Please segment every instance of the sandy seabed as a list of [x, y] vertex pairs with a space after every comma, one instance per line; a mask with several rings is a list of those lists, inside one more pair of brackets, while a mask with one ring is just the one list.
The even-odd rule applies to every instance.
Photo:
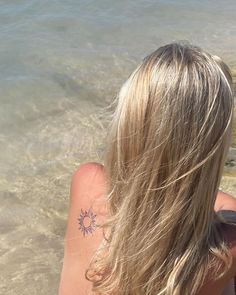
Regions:
[[[78, 103], [74, 98], [60, 98], [45, 117], [32, 120], [24, 131], [24, 125], [20, 126], [21, 133], [19, 138], [12, 137], [8, 150], [0, 147], [2, 159], [6, 160], [13, 168], [9, 174], [6, 166], [2, 168], [3, 173], [0, 179], [1, 190], [0, 225], [1, 234], [0, 239], [0, 286], [1, 294], [10, 295], [20, 294], [25, 295], [46, 295], [57, 294], [63, 259], [63, 247], [67, 216], [71, 176], [81, 163], [89, 161], [102, 162], [106, 132], [107, 120], [99, 110], [99, 106], [95, 107], [87, 101]], [[236, 123], [234, 120], [234, 127], [232, 143], [227, 159], [221, 184], [221, 188], [228, 193], [236, 197]], [[1, 137], [2, 142], [8, 137]]]

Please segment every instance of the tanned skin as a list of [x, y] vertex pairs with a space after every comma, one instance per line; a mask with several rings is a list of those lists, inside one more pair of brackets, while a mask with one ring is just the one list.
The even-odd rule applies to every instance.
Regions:
[[[59, 290], [59, 295], [92, 295], [92, 288], [91, 283], [85, 278], [84, 274], [91, 258], [103, 238], [103, 234], [101, 229], [96, 225], [106, 217], [106, 205], [104, 200], [101, 200], [101, 196], [105, 195], [106, 191], [105, 182], [106, 179], [104, 167], [100, 163], [88, 162], [80, 165], [79, 169], [75, 172], [72, 178], [70, 190], [70, 205], [64, 248], [64, 257]], [[216, 283], [207, 283], [198, 295], [234, 295], [233, 276], [236, 276], [236, 229], [228, 228], [226, 231], [226, 236], [232, 243], [232, 252], [234, 259], [233, 265], [226, 276]], [[219, 190], [215, 205], [215, 211], [222, 210], [231, 210], [236, 211], [236, 199], [233, 197]]]

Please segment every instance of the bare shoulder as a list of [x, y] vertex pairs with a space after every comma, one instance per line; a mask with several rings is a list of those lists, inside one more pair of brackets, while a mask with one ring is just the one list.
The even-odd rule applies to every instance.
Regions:
[[85, 272], [89, 265], [90, 260], [101, 242], [103, 238], [103, 231], [98, 225], [102, 220], [106, 219], [106, 205], [104, 196], [106, 195], [106, 190], [105, 171], [103, 165], [95, 162], [88, 162], [80, 165], [78, 169], [72, 175], [70, 191], [70, 206], [68, 214], [67, 227], [64, 243], [64, 253], [63, 268], [61, 274], [60, 286], [59, 291], [59, 295], [75, 295], [79, 294], [83, 295], [91, 294], [91, 283], [85, 279]]
[[72, 185], [77, 185], [78, 183], [81, 185], [86, 184], [84, 185], [88, 184], [87, 181], [104, 181], [105, 179], [105, 169], [103, 165], [99, 163], [95, 162], [87, 162], [80, 164], [80, 165], [77, 170], [73, 173], [72, 178]]
[[[70, 222], [70, 217], [75, 215], [78, 216], [89, 214], [96, 216], [96, 220], [101, 221], [106, 215], [106, 202], [105, 198], [106, 194], [106, 183], [105, 170], [103, 165], [99, 163], [93, 162], [88, 162], [80, 165], [78, 169], [74, 173], [71, 180], [70, 195], [70, 201], [69, 220]], [[78, 234], [78, 230], [73, 227], [75, 229], [71, 235]], [[67, 232], [71, 237], [70, 226]]]
[[80, 164], [80, 165], [76, 171], [75, 171], [73, 175], [73, 179], [78, 179], [78, 177], [80, 178], [82, 176], [94, 175], [98, 173], [104, 173], [104, 167], [101, 163], [93, 162], [87, 162]]
[[70, 194], [70, 202], [75, 203], [88, 200], [88, 202], [100, 196], [105, 193], [106, 189], [106, 184], [105, 169], [103, 165], [99, 163], [93, 162], [87, 162], [80, 165], [78, 169], [73, 173], [71, 181]]
[[[222, 210], [230, 214], [234, 214], [234, 210], [236, 216], [236, 198], [233, 196], [225, 192], [219, 190], [215, 204], [215, 210], [216, 212]], [[233, 262], [231, 270], [232, 270], [234, 276], [236, 276], [236, 224], [234, 225], [226, 224], [222, 224], [223, 233], [226, 241], [231, 251], [233, 258]]]
[[229, 194], [220, 190], [219, 189], [217, 196], [215, 204], [215, 211], [224, 210], [229, 210], [236, 211], [236, 197]]
[[[214, 294], [229, 295], [234, 294], [234, 278], [236, 275], [236, 225], [226, 225], [222, 224], [223, 234], [226, 242], [230, 249], [231, 255], [232, 253], [233, 262], [230, 268], [225, 275], [216, 281], [209, 281], [205, 284], [203, 286], [199, 294], [200, 295]], [[236, 199], [231, 195], [223, 191], [219, 190], [216, 200], [214, 208], [216, 212], [222, 210], [228, 211], [233, 212], [231, 211], [236, 211]]]

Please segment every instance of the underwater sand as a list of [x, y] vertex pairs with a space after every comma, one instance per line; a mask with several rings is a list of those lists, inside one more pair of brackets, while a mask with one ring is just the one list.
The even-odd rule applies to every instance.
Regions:
[[[103, 110], [112, 100], [122, 83], [143, 57], [158, 47], [169, 42], [186, 39], [223, 58], [236, 74], [235, 1], [215, 1], [214, 6], [208, 1], [140, 1], [90, 1], [71, 0], [65, 1], [33, 0], [3, 1], [0, 5], [0, 36], [2, 41], [0, 48], [0, 90], [0, 269], [0, 294], [9, 295], [48, 295], [57, 294], [63, 255], [63, 242], [67, 218], [70, 181], [73, 173], [81, 163], [88, 161], [102, 161], [107, 123], [107, 118]], [[236, 126], [235, 124], [232, 146], [226, 164], [221, 186], [225, 191], [236, 196], [235, 152], [236, 146]]]

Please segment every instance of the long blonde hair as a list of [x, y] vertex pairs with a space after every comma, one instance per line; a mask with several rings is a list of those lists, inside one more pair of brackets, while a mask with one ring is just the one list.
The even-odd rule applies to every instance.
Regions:
[[[117, 104], [110, 127], [105, 162], [108, 192], [107, 193], [108, 217], [105, 223], [100, 226], [107, 231], [101, 244], [94, 256], [86, 273], [86, 278], [93, 282], [93, 290], [95, 294], [150, 295], [187, 295], [196, 293], [206, 279], [215, 279], [223, 275], [230, 266], [232, 259], [219, 227], [219, 219], [214, 212], [214, 205], [220, 182], [225, 159], [230, 145], [232, 126], [233, 108], [232, 79], [229, 68], [219, 57], [210, 55], [198, 47], [185, 43], [173, 43], [161, 47], [146, 57], [122, 86], [117, 99]], [[210, 268], [212, 272], [212, 278], [209, 278]]]

